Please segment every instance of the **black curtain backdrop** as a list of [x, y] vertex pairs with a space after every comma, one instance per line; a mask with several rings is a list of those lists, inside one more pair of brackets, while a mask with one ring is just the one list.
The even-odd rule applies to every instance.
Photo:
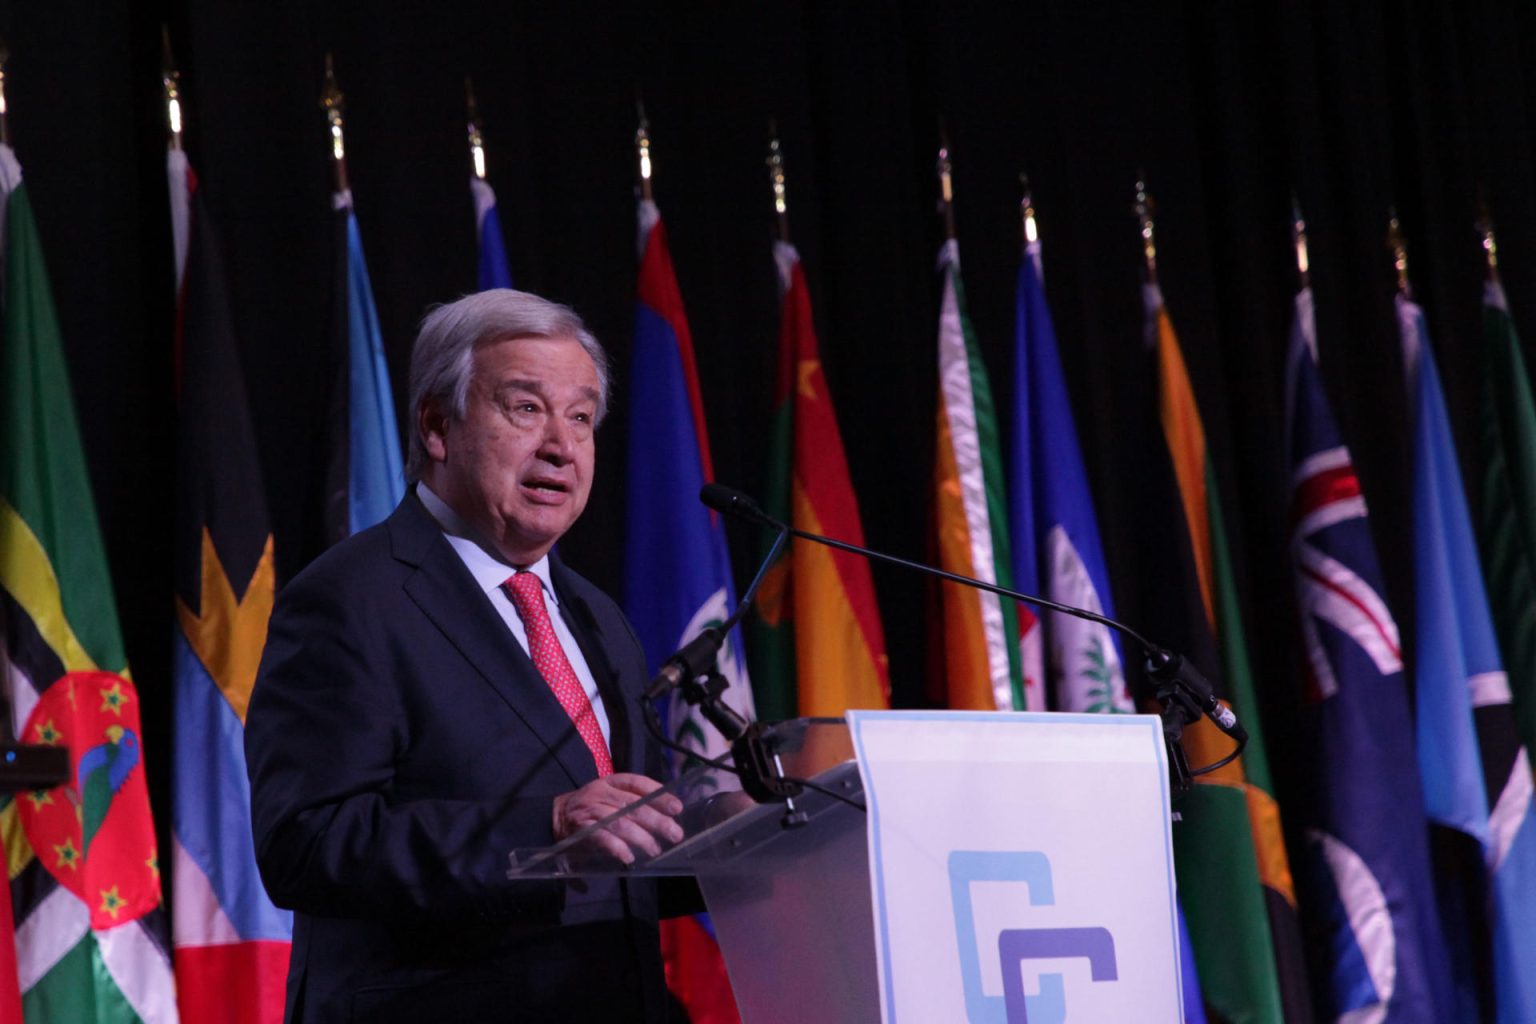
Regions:
[[[578, 308], [609, 347], [619, 370], [590, 509], [562, 547], [569, 560], [610, 591], [618, 590], [626, 448], [645, 439], [626, 433], [635, 252], [633, 139], [636, 95], [644, 96], [656, 152], [656, 186], [693, 331], [718, 479], [754, 492], [763, 489], [777, 315], [765, 143], [774, 117], [786, 151], [791, 226], [806, 263], [823, 351], [870, 544], [905, 556], [923, 556], [934, 439], [938, 140], [941, 118], [953, 145], [959, 242], [971, 311], [1002, 411], [1010, 407], [1020, 171], [1031, 177], [1043, 232], [1046, 277], [1120, 611], [1132, 623], [1152, 620], [1168, 584], [1145, 574], [1133, 432], [1152, 420], [1155, 383], [1143, 354], [1139, 240], [1131, 205], [1139, 168], [1155, 194], [1162, 285], [1195, 381], [1225, 502], [1283, 809], [1303, 800], [1289, 737], [1301, 689], [1285, 540], [1287, 483], [1281, 440], [1283, 363], [1296, 277], [1288, 227], [1293, 192], [1309, 220], [1322, 369], [1366, 488], [1393, 609], [1406, 640], [1412, 638], [1409, 459], [1386, 219], [1395, 204], [1408, 237], [1415, 294], [1428, 314], [1468, 477], [1475, 481], [1482, 256], [1473, 226], [1480, 195], [1495, 215], [1512, 311], [1528, 342], [1536, 338], [1536, 172], [1532, 165], [1534, 84], [1521, 59], [1536, 51], [1536, 8], [1520, 0], [1236, 4], [1193, 0], [1085, 3], [514, 3], [100, 2], [0, 2], [12, 142], [24, 166], [48, 259], [130, 658], [144, 703], [156, 808], [167, 817], [173, 462], [172, 271], [163, 159], [160, 30], [166, 24], [181, 67], [189, 150], [222, 241], [284, 580], [316, 552], [331, 268], [329, 137], [318, 101], [327, 49], [345, 94], [351, 184], [402, 414], [409, 345], [424, 309], [474, 288], [476, 256], [464, 119], [464, 76], [473, 77], [517, 284]], [[921, 582], [876, 566], [897, 707], [922, 704], [926, 657]], [[731, 535], [743, 580], [757, 537]]]

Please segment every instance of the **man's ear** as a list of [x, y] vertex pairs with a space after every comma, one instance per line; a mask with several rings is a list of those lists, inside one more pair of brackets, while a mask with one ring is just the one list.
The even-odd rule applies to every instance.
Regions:
[[421, 403], [418, 409], [416, 425], [426, 451], [432, 461], [440, 463], [447, 462], [446, 439], [451, 419], [444, 409], [440, 401], [433, 398], [426, 398]]

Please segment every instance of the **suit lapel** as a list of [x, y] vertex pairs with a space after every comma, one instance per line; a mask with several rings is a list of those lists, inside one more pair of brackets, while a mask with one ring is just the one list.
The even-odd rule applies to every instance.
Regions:
[[415, 566], [416, 570], [406, 581], [404, 590], [422, 612], [541, 741], [577, 787], [597, 777], [593, 759], [561, 705], [428, 514], [412, 494], [389, 521], [396, 557]]

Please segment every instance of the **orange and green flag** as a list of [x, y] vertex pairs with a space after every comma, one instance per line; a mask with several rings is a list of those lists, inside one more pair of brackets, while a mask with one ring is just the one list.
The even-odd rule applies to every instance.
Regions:
[[175, 988], [166, 947], [159, 860], [146, 783], [140, 704], [126, 661], [105, 554], [91, 493], [52, 294], [27, 190], [12, 151], [0, 144], [0, 191], [4, 192], [4, 305], [0, 349], [0, 564], [0, 658], [16, 734], [23, 743], [65, 746], [70, 752], [70, 779], [53, 789], [0, 797], [0, 818], [14, 926], [17, 979], [27, 1024], [157, 1024], [177, 1021]]
[[[838, 716], [850, 708], [868, 709], [889, 707], [889, 678], [884, 636], [868, 564], [861, 556], [796, 539], [767, 576], [758, 600], [758, 629], [752, 645], [754, 689], [761, 715], [770, 719], [804, 716]], [[780, 241], [774, 246], [782, 293], [779, 364], [768, 511], [803, 531], [821, 534], [862, 546], [865, 541], [830, 392], [822, 369], [809, 296], [798, 253], [792, 245]]]
[[[942, 569], [1004, 587], [1013, 587], [1005, 483], [996, 413], [986, 372], [966, 309], [956, 241], [950, 238], [940, 252], [943, 286], [938, 337], [939, 389], [935, 475], [935, 521], [939, 562]], [[1042, 680], [1025, 672], [1021, 641], [1036, 622], [1031, 609], [979, 589], [946, 582], [940, 586], [942, 662], [936, 665], [948, 707], [959, 709], [1044, 710]]]
[[[1312, 1013], [1293, 882], [1272, 787], [1216, 481], [1206, 447], [1206, 435], [1178, 339], [1157, 285], [1146, 286], [1147, 329], [1157, 363], [1159, 416], [1177, 488], [1205, 621], [1193, 625], [1210, 633], [1220, 654], [1220, 664], [1200, 665], [1246, 722], [1250, 738], [1242, 758], [1197, 780], [1182, 804], [1182, 824], [1175, 829], [1176, 861], [1202, 988], [1210, 1006], [1226, 1021], [1310, 1021]], [[1214, 763], [1231, 751], [1231, 742], [1204, 719], [1185, 731], [1183, 742], [1192, 767]]]

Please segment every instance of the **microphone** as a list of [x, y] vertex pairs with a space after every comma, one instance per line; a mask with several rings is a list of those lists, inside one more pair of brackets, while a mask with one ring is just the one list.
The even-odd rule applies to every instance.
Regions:
[[[730, 511], [718, 508], [707, 500], [705, 504], [728, 515], [779, 530], [779, 534], [753, 579], [730, 615], [717, 626], [707, 627], [666, 660], [643, 694], [645, 701], [653, 700], [682, 685], [708, 673], [731, 631], [745, 615], [768, 570], [777, 559], [789, 535], [789, 528], [768, 516], [750, 497], [722, 485], [707, 482], [701, 492], [710, 494]], [[735, 712], [721, 705], [742, 727], [746, 724]], [[705, 708], [707, 718], [713, 709]]]
[[1247, 743], [1247, 734], [1231, 709], [1216, 698], [1208, 681], [1181, 656], [1152, 642], [1125, 624], [1096, 612], [1013, 590], [970, 577], [795, 528], [770, 516], [749, 495], [724, 485], [711, 482], [702, 488], [699, 496], [702, 503], [718, 512], [747, 522], [781, 531], [780, 540], [791, 536], [901, 567], [1106, 626], [1136, 641], [1145, 652], [1147, 672], [1163, 691], [1178, 694], [1182, 699], [1178, 703], [1191, 713], [1189, 721], [1203, 713], [1222, 731], [1242, 746]]

